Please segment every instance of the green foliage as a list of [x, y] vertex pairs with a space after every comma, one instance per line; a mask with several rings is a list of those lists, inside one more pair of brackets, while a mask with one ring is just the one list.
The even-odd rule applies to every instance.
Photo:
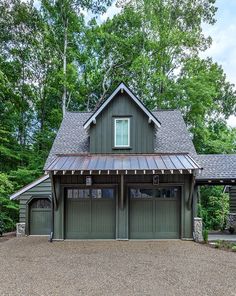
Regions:
[[11, 201], [8, 197], [9, 193], [13, 191], [13, 185], [8, 178], [6, 174], [0, 173], [0, 219], [2, 226], [1, 228], [3, 228], [3, 232], [10, 231], [15, 229], [15, 224], [18, 220], [19, 209], [18, 205], [15, 201]]
[[212, 229], [217, 230], [219, 229], [224, 230], [229, 209], [229, 198], [228, 194], [222, 192], [223, 190], [222, 186], [213, 186], [215, 187], [207, 186], [203, 186], [201, 189], [201, 203], [199, 206], [199, 215], [202, 217], [205, 228], [212, 230]]
[[[91, 111], [100, 104], [117, 85], [121, 81], [127, 82], [138, 96], [150, 109], [161, 108], [180, 108], [192, 135], [198, 153], [236, 153], [236, 130], [226, 126], [226, 119], [236, 112], [236, 96], [234, 86], [228, 82], [222, 68], [210, 58], [202, 59], [199, 54], [210, 46], [211, 38], [202, 34], [202, 23], [214, 24], [216, 8], [214, 0], [182, 0], [178, 1], [166, 0], [139, 0], [123, 1], [121, 12], [102, 23], [97, 18], [111, 4], [110, 0], [97, 1], [89, 0], [41, 0], [37, 9], [33, 1], [9, 0], [1, 0], [0, 5], [0, 116], [0, 156], [1, 188], [5, 212], [10, 211], [5, 200], [9, 194], [42, 174], [43, 167], [63, 116], [62, 109]], [[201, 210], [207, 227], [222, 227], [222, 218], [227, 210], [223, 206], [224, 214], [220, 215], [221, 204], [212, 192], [209, 196], [209, 204], [203, 204]], [[92, 13], [94, 17], [87, 22], [85, 12]]]
[[236, 252], [236, 246], [232, 246], [231, 250], [234, 252]]
[[203, 229], [203, 239], [206, 244], [208, 241], [208, 233], [209, 233], [208, 229], [204, 228], [206, 229]]

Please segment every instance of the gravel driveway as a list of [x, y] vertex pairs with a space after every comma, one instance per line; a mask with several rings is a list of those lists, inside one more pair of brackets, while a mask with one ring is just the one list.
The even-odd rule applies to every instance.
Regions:
[[199, 295], [236, 295], [236, 254], [216, 249], [212, 249], [192, 242], [176, 241], [105, 241], [72, 241], [48, 243], [47, 238], [33, 237], [13, 239], [0, 243], [0, 295], [70, 295], [103, 295], [155, 295], [159, 296], [166, 295], [186, 295], [190, 296]]

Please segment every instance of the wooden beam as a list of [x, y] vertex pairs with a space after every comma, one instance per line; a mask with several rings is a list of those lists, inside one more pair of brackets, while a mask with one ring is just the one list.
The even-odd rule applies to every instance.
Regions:
[[121, 208], [123, 211], [124, 207], [124, 176], [122, 173], [120, 176], [120, 202]]

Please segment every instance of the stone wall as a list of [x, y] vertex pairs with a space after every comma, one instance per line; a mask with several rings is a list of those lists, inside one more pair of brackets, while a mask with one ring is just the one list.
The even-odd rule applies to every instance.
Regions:
[[193, 237], [196, 242], [201, 242], [203, 241], [202, 228], [202, 218], [196, 217], [194, 217], [194, 230]]
[[19, 237], [25, 236], [25, 223], [17, 223], [16, 226], [16, 236]]

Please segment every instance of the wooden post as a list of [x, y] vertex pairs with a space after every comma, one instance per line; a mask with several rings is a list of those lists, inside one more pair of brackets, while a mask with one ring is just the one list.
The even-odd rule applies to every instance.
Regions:
[[122, 173], [120, 176], [120, 202], [121, 208], [123, 211], [124, 207], [124, 176]]

